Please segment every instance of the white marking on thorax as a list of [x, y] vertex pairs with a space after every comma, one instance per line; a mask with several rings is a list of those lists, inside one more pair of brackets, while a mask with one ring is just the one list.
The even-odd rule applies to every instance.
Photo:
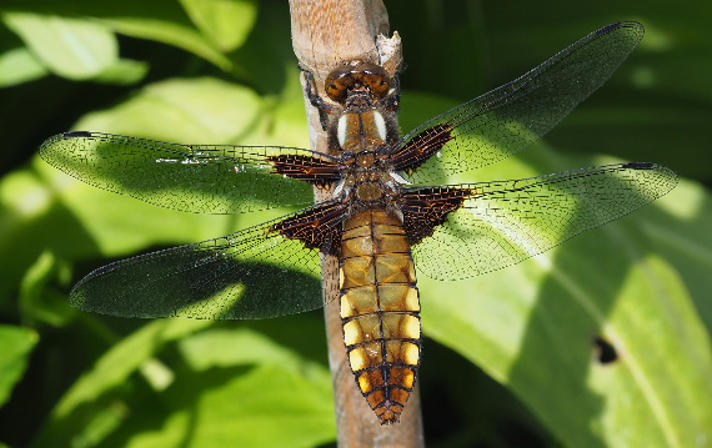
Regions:
[[333, 191], [332, 196], [333, 197], [338, 197], [338, 196], [341, 192], [342, 191], [345, 184], [345, 179], [341, 179]]
[[344, 147], [346, 135], [347, 125], [347, 118], [345, 114], [342, 114], [339, 118], [337, 125], [337, 139], [340, 146], [342, 148]]
[[386, 126], [385, 121], [383, 117], [379, 112], [374, 110], [373, 112], [374, 120], [378, 133], [382, 141], [386, 142]]
[[402, 224], [404, 221], [404, 217], [403, 212], [399, 209], [396, 208], [394, 211], [396, 216]]
[[390, 174], [390, 175], [397, 183], [402, 184], [410, 185], [411, 183], [404, 179], [401, 175], [396, 172], [392, 172], [394, 171], [388, 173]]

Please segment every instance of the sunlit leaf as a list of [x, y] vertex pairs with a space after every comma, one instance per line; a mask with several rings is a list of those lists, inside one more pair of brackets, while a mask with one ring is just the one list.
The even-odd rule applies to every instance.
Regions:
[[0, 56], [0, 87], [6, 87], [34, 80], [45, 76], [48, 72], [44, 65], [38, 61], [36, 57], [25, 47], [18, 47], [4, 52]]
[[[126, 424], [126, 433], [119, 432], [115, 438], [110, 438], [104, 446], [127, 446], [132, 448], [158, 446], [174, 446], [187, 441], [194, 447], [232, 446], [249, 447], [310, 447], [334, 440], [335, 433], [329, 381], [316, 384], [293, 371], [274, 365], [263, 365], [247, 370], [239, 367], [214, 369], [201, 373], [184, 375], [168, 390], [163, 402], [163, 407], [168, 413], [165, 419], [157, 422], [155, 413], [142, 412]], [[189, 425], [192, 429], [190, 433], [185, 432]]]
[[115, 63], [105, 68], [103, 71], [93, 78], [93, 81], [110, 84], [132, 84], [137, 82], [144, 78], [149, 69], [148, 63], [127, 59], [118, 59]]
[[181, 0], [182, 5], [191, 19], [205, 35], [212, 39], [223, 52], [232, 51], [243, 43], [251, 29], [257, 14], [257, 3], [253, 0]]
[[114, 34], [103, 25], [86, 20], [19, 12], [4, 12], [1, 20], [11, 29], [20, 36], [25, 43], [42, 62], [48, 68], [58, 75], [73, 79], [86, 79], [94, 77], [116, 62], [118, 55], [118, 46]]
[[69, 283], [69, 272], [67, 266], [59, 260], [49, 251], [44, 251], [24, 275], [20, 286], [19, 305], [25, 320], [30, 322], [39, 321], [57, 327], [66, 325], [75, 313], [68, 305], [65, 296], [52, 288], [48, 287], [49, 283], [57, 278], [61, 278], [64, 284]]
[[[205, 216], [175, 212], [97, 190], [72, 179], [37, 159], [32, 170], [19, 170], [3, 178], [0, 184], [0, 221], [3, 230], [0, 241], [0, 266], [8, 277], [18, 279], [43, 250], [49, 248], [59, 256], [71, 260], [101, 253], [107, 255], [127, 254], [153, 244], [197, 241], [224, 235], [267, 219], [266, 215], [253, 214], [236, 217], [224, 216]], [[304, 111], [295, 71], [295, 85], [285, 93], [285, 101], [273, 101], [268, 110], [252, 89], [212, 78], [176, 79], [148, 85], [131, 98], [108, 109], [87, 114], [75, 125], [75, 129], [98, 130], [189, 143], [215, 143], [278, 144], [292, 146], [307, 146], [307, 135], [303, 126]], [[57, 240], [42, 229], [49, 227], [64, 235]], [[0, 283], [0, 293], [5, 294], [13, 283]], [[268, 216], [277, 217], [287, 210], [280, 209]]]
[[[178, 347], [187, 363], [196, 371], [205, 371], [211, 368], [255, 364], [263, 364], [278, 365], [285, 369], [295, 371], [323, 385], [327, 391], [331, 387], [327, 384], [331, 381], [328, 371], [321, 365], [306, 361], [286, 346], [281, 346], [266, 336], [266, 334], [274, 335], [274, 329], [263, 330], [265, 334], [253, 330], [241, 325], [236, 328], [230, 328], [217, 327], [196, 334], [179, 342]], [[296, 331], [292, 328], [285, 328], [283, 332]], [[294, 335], [286, 334], [293, 339]]]
[[211, 62], [225, 71], [230, 71], [233, 67], [233, 63], [210, 43], [199, 32], [184, 24], [165, 20], [158, 17], [140, 16], [116, 17], [108, 17], [102, 20], [106, 25], [118, 33], [134, 37], [152, 40], [176, 46], [191, 52]]
[[6, 402], [9, 398], [13, 387], [20, 379], [24, 373], [32, 350], [38, 341], [38, 335], [32, 330], [24, 328], [7, 325], [0, 325], [0, 406]]
[[144, 363], [152, 357], [164, 344], [211, 325], [211, 321], [185, 320], [156, 320], [146, 325], [126, 339], [113, 347], [88, 371], [74, 384], [60, 401], [53, 414], [55, 418], [63, 418], [83, 402], [95, 399], [101, 394], [112, 388], [116, 387], [124, 381]]
[[[690, 296], [673, 265], [655, 255], [656, 246], [670, 242], [640, 233], [643, 228], [672, 219], [662, 209], [683, 204], [691, 196], [690, 185], [681, 186], [647, 210], [640, 210], [628, 218], [567, 242], [559, 248], [513, 268], [464, 282], [435, 282], [420, 275], [419, 282], [423, 299], [423, 328], [425, 333], [458, 351], [515, 392], [559, 439], [572, 446], [690, 446], [711, 437], [712, 419], [712, 359], [708, 334]], [[551, 171], [570, 166], [571, 161], [549, 154], [543, 147], [525, 156], [530, 166]], [[514, 161], [484, 171], [480, 180], [536, 174], [520, 162]], [[601, 363], [597, 336], [612, 346], [618, 358], [609, 363]], [[690, 231], [706, 224], [696, 221], [693, 216], [675, 218]], [[712, 240], [699, 249], [712, 261]], [[695, 279], [712, 288], [710, 277]], [[588, 163], [580, 160], [579, 165], [601, 164], [601, 159]]]
[[[128, 446], [139, 447], [161, 444], [168, 446], [185, 439], [185, 421], [192, 421], [195, 429], [190, 436], [191, 446], [197, 447], [223, 445], [250, 447], [311, 446], [334, 439], [334, 430], [330, 375], [324, 366], [308, 362], [286, 347], [277, 344], [264, 335], [253, 331], [232, 326], [211, 328], [182, 340], [177, 345], [193, 372], [179, 373], [174, 384], [167, 390], [164, 405], [168, 415], [158, 430], [137, 418], [128, 421], [126, 432], [132, 435]], [[112, 447], [112, 438], [107, 443]]]
[[[148, 2], [140, 0], [128, 0], [121, 2], [96, 2], [88, 0], [80, 0], [69, 2], [48, 2], [41, 0], [24, 0], [18, 1], [8, 0], [0, 6], [0, 13], [4, 10], [9, 14], [27, 16], [33, 16], [38, 12], [61, 21], [80, 21], [75, 17], [91, 17], [94, 25], [136, 38], [152, 40], [177, 47], [192, 53], [227, 71], [233, 70], [233, 63], [221, 51], [214, 42], [197, 30], [178, 3], [168, 0], [155, 0]], [[115, 50], [112, 57], [116, 57]]]
[[[185, 419], [192, 421], [191, 446], [212, 446], [224, 444], [242, 446], [308, 446], [334, 439], [333, 416], [329, 373], [325, 367], [301, 359], [297, 354], [256, 332], [245, 329], [216, 328], [199, 331], [212, 325], [210, 321], [163, 320], [150, 323], [116, 345], [98, 360], [94, 368], [76, 382], [54, 410], [52, 420], [35, 445], [40, 446], [50, 440], [67, 444], [100, 444], [104, 446], [172, 446], [185, 438]], [[156, 373], [145, 368], [155, 354], [167, 343], [180, 338], [179, 349], [191, 368], [172, 371], [166, 387], [154, 388], [159, 400], [152, 394], [141, 398], [131, 394], [122, 400], [120, 390], [132, 374], [140, 372], [143, 377]], [[154, 380], [146, 378], [152, 385]]]
[[[165, 344], [212, 325], [211, 321], [179, 320], [156, 320], [144, 326], [112, 347], [88, 370], [73, 384], [59, 401], [52, 412], [50, 419], [35, 443], [36, 446], [46, 446], [49, 440], [57, 441], [67, 439], [63, 444], [70, 445], [69, 440], [80, 440], [87, 437], [97, 437], [101, 431], [95, 427], [93, 434], [82, 432], [87, 421], [97, 417], [105, 421], [95, 423], [99, 428], [114, 427], [125, 412], [115, 407], [117, 403], [110, 402], [107, 411], [104, 405], [97, 405], [105, 394], [125, 384], [133, 374], [140, 370], [149, 383], [153, 382], [149, 375], [155, 374], [150, 370], [141, 370]], [[101, 409], [101, 415], [96, 415]]]
[[140, 91], [139, 94], [108, 110], [91, 113], [82, 118], [73, 128], [79, 130], [104, 131], [188, 143], [226, 143], [238, 138], [248, 132], [259, 116], [261, 106], [259, 97], [250, 89], [211, 78], [200, 78], [196, 79], [173, 79], [150, 85]]

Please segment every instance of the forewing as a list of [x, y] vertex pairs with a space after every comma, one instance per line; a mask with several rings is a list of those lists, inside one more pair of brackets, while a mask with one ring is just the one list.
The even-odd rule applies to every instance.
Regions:
[[[81, 280], [70, 292], [70, 304], [82, 310], [123, 317], [142, 318], [171, 317], [177, 316], [204, 319], [247, 319], [268, 318], [308, 311], [321, 307], [319, 251], [329, 252], [339, 244], [342, 213], [342, 205], [329, 201], [266, 223], [219, 238], [145, 254], [118, 261], [95, 270]], [[301, 240], [288, 238], [298, 226], [302, 226], [301, 236], [313, 242], [320, 241], [319, 247], [307, 248]]]
[[644, 30], [638, 22], [621, 22], [606, 26], [584, 37], [515, 80], [454, 108], [419, 126], [404, 137], [393, 149], [391, 157], [396, 170], [405, 170], [407, 181], [420, 185], [447, 183], [447, 175], [468, 171], [497, 162], [525, 148], [556, 125], [578, 104], [605, 82], [642, 39]]
[[[669, 192], [677, 184], [677, 175], [666, 167], [650, 163], [621, 163], [511, 181], [474, 183], [439, 187], [445, 196], [456, 197], [457, 191], [465, 191], [466, 196], [458, 210], [448, 214], [445, 221], [412, 248], [417, 270], [435, 279], [444, 280], [462, 279], [501, 269], [548, 250], [574, 236], [625, 215]], [[403, 211], [407, 227], [417, 227], [418, 222], [408, 222], [428, 212], [419, 209], [417, 201], [409, 201], [408, 197], [418, 197], [419, 188], [406, 191]], [[417, 204], [414, 209], [409, 208], [409, 203]]]
[[[74, 177], [95, 187], [130, 196], [152, 204], [186, 212], [216, 214], [240, 213], [293, 205], [306, 206], [314, 200], [311, 186], [280, 173], [273, 174], [279, 168], [284, 169], [287, 160], [322, 160], [328, 164], [336, 164], [333, 158], [303, 149], [282, 147], [261, 147], [222, 145], [188, 145], [96, 132], [69, 132], [51, 137], [40, 147], [40, 156], [49, 164]], [[280, 168], [275, 166], [274, 160], [281, 162]]]

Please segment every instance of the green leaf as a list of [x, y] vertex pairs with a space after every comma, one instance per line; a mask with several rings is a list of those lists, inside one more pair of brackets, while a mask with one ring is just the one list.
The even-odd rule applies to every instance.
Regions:
[[[245, 328], [214, 327], [209, 321], [161, 320], [148, 324], [113, 347], [99, 359], [93, 369], [84, 374], [70, 389], [53, 411], [50, 423], [34, 446], [45, 446], [50, 441], [59, 446], [174, 446], [187, 438], [192, 446], [311, 446], [334, 439], [334, 429], [330, 374], [324, 366], [305, 360], [291, 350], [272, 341], [264, 335]], [[155, 387], [156, 364], [163, 365], [153, 357], [168, 343], [177, 339], [179, 352], [186, 361], [186, 368], [159, 367], [157, 371], [170, 372], [168, 382], [158, 379], [159, 387]], [[141, 394], [133, 387], [132, 374], [141, 372], [154, 390]], [[190, 435], [184, 430], [190, 421]]]
[[232, 446], [247, 447], [309, 447], [335, 440], [333, 405], [331, 401], [330, 382], [318, 383], [306, 379], [297, 372], [274, 365], [261, 365], [247, 370], [240, 367], [212, 369], [205, 372], [181, 374], [162, 399], [162, 404], [167, 413], [164, 419], [158, 420], [155, 414], [144, 411], [148, 406], [137, 409], [137, 415], [119, 432], [102, 446], [127, 446], [133, 448], [156, 446], [177, 446], [185, 442], [194, 447]]
[[6, 51], [0, 54], [0, 87], [6, 87], [34, 80], [46, 76], [48, 72], [44, 65], [25, 47], [18, 47]]
[[[6, 295], [27, 269], [45, 249], [50, 249], [58, 258], [74, 260], [100, 255], [114, 256], [126, 255], [151, 245], [195, 241], [217, 237], [282, 214], [290, 210], [276, 208], [271, 214], [254, 214], [239, 216], [205, 216], [175, 212], [95, 189], [65, 175], [37, 158], [30, 168], [20, 169], [2, 178], [0, 188], [0, 268], [10, 281], [0, 283], [0, 296]], [[267, 107], [252, 89], [212, 78], [174, 79], [148, 85], [131, 98], [108, 109], [86, 115], [75, 125], [74, 129], [97, 130], [181, 142], [267, 144], [271, 142], [289, 146], [307, 146], [303, 123], [304, 111], [295, 74], [295, 86], [286, 93], [284, 99], [273, 99]]]
[[13, 387], [22, 376], [27, 366], [29, 356], [39, 339], [37, 333], [29, 329], [7, 325], [0, 325], [0, 406], [6, 402], [9, 398]]
[[[137, 447], [161, 445], [173, 446], [189, 438], [191, 446], [279, 447], [284, 446], [307, 447], [333, 440], [335, 436], [330, 375], [327, 368], [322, 365], [307, 361], [289, 348], [278, 344], [264, 334], [239, 326], [231, 325], [211, 328], [178, 341], [178, 348], [190, 370], [177, 372], [175, 383], [165, 392], [162, 401], [167, 416], [158, 428], [140, 414], [128, 421], [125, 428], [107, 441], [108, 446], [121, 445], [125, 434], [128, 446]], [[194, 429], [189, 436], [184, 430], [188, 421]], [[296, 329], [303, 328], [304, 324], [297, 324]]]
[[192, 143], [202, 142], [209, 143], [221, 143], [236, 140], [251, 131], [261, 112], [260, 98], [251, 89], [212, 78], [198, 78], [196, 79], [173, 79], [149, 85], [132, 98], [108, 110], [88, 114], [77, 122], [73, 129], [81, 130], [106, 131], [137, 136], [146, 136], [165, 140]]
[[118, 57], [118, 45], [114, 34], [101, 24], [85, 20], [20, 12], [6, 12], [2, 14], [3, 22], [16, 33], [42, 62], [45, 66], [55, 73], [66, 78], [80, 80], [94, 77], [115, 63]]
[[232, 71], [233, 63], [210, 43], [207, 39], [194, 29], [185, 24], [166, 20], [160, 17], [144, 16], [138, 16], [110, 17], [102, 19], [103, 23], [118, 33], [133, 37], [151, 40], [175, 46], [195, 54], [209, 61], [224, 71]]
[[[286, 346], [279, 345], [265, 335], [274, 336], [275, 330], [267, 328], [260, 332], [247, 328], [246, 324], [237, 328], [212, 328], [182, 340], [178, 343], [178, 347], [188, 365], [195, 371], [205, 371], [212, 368], [234, 366], [248, 364], [261, 364], [276, 365], [288, 370], [296, 372], [321, 384], [326, 391], [330, 391], [330, 374], [322, 365], [305, 361], [302, 354], [297, 353]], [[306, 324], [297, 326], [285, 328], [285, 333], [291, 331], [303, 331]], [[288, 334], [288, 338], [294, 339], [294, 334]]]
[[107, 436], [114, 432], [128, 416], [129, 410], [125, 404], [117, 400], [103, 407], [95, 406], [90, 415], [85, 416], [80, 427], [76, 428], [70, 436], [64, 434], [41, 440], [33, 446], [46, 446], [50, 443], [57, 444], [56, 446], [70, 444], [75, 447], [87, 447], [102, 446]]
[[181, 4], [191, 19], [198, 27], [204, 35], [208, 36], [222, 52], [232, 51], [242, 45], [253, 26], [257, 15], [257, 3], [253, 0], [181, 0]]
[[137, 38], [152, 40], [181, 48], [207, 60], [225, 71], [233, 70], [233, 63], [218, 49], [214, 43], [195, 28], [178, 3], [168, 0], [156, 0], [148, 2], [137, 0], [128, 0], [121, 2], [96, 2], [88, 0], [80, 0], [69, 2], [46, 2], [42, 0], [28, 0], [16, 1], [8, 0], [0, 6], [0, 14], [4, 11], [8, 14], [31, 15], [40, 11], [47, 16], [52, 16], [62, 21], [69, 20], [73, 17], [92, 17], [96, 25], [100, 24], [106, 29]]
[[[570, 446], [692, 446], [712, 436], [712, 361], [709, 335], [690, 295], [675, 266], [658, 254], [662, 247], [675, 243], [668, 236], [681, 240], [680, 251], [694, 245], [692, 238], [683, 235], [702, 233], [711, 220], [698, 221], [700, 188], [685, 182], [665, 198], [628, 218], [567, 242], [559, 248], [509, 269], [461, 282], [437, 282], [420, 275], [419, 282], [423, 304], [423, 328], [426, 334], [461, 353], [519, 396], [559, 440]], [[478, 171], [478, 180], [508, 179], [558, 171], [571, 167], [603, 164], [611, 160], [568, 160], [541, 147], [520, 158]], [[616, 361], [606, 364], [599, 363], [594, 339], [597, 335], [609, 342], [617, 353]], [[709, 269], [712, 258], [712, 237], [697, 242], [697, 252], [704, 254]], [[712, 286], [710, 276], [700, 276], [690, 280], [707, 292]], [[673, 221], [681, 231], [667, 236], [665, 228]], [[649, 227], [663, 233], [654, 234]]]
[[81, 404], [94, 400], [107, 391], [120, 385], [133, 373], [154, 356], [165, 344], [212, 325], [211, 321], [166, 319], [155, 320], [145, 325], [106, 352], [96, 363], [93, 368], [83, 374], [58, 403], [52, 414], [53, 420], [60, 420], [66, 417]]
[[36, 320], [56, 327], [65, 326], [76, 313], [68, 305], [65, 295], [60, 293], [49, 287], [48, 283], [59, 277], [65, 286], [69, 283], [70, 275], [68, 267], [62, 263], [49, 251], [44, 251], [25, 274], [20, 285], [19, 305], [24, 320], [32, 322]]
[[126, 405], [114, 396], [118, 390], [131, 384], [130, 378], [136, 373], [140, 373], [148, 384], [158, 391], [165, 389], [164, 374], [155, 368], [157, 361], [153, 357], [168, 343], [212, 325], [211, 321], [177, 320], [165, 319], [154, 321], [145, 325], [107, 350], [96, 362], [92, 368], [84, 372], [66, 392], [53, 409], [48, 422], [34, 441], [34, 446], [67, 446], [101, 440], [118, 427], [127, 415]]
[[138, 61], [118, 58], [118, 45], [112, 32], [95, 21], [80, 20], [20, 12], [6, 12], [1, 14], [4, 22], [23, 39], [30, 48], [15, 48], [0, 55], [0, 86], [14, 84], [38, 78], [45, 75], [48, 67], [58, 75], [80, 80], [89, 79], [104, 83], [115, 84], [132, 84], [142, 79], [148, 71], [148, 64]]
[[92, 80], [103, 83], [112, 84], [127, 85], [136, 83], [143, 79], [148, 72], [149, 68], [148, 64], [144, 62], [127, 59], [118, 59], [115, 63], [107, 67]]

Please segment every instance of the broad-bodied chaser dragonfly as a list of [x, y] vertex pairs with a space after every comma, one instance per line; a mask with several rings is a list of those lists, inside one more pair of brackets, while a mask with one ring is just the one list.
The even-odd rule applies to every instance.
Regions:
[[[340, 312], [347, 358], [359, 389], [382, 424], [397, 422], [413, 388], [421, 356], [420, 300], [414, 268], [439, 280], [456, 280], [498, 270], [545, 251], [574, 236], [622, 216], [666, 194], [676, 185], [677, 177], [670, 169], [650, 162], [619, 163], [515, 180], [440, 185], [450, 174], [467, 172], [499, 161], [527, 147], [554, 126], [604, 82], [643, 38], [643, 27], [634, 21], [610, 24], [586, 36], [513, 81], [443, 113], [400, 138], [396, 119], [400, 94], [396, 77], [389, 77], [381, 66], [361, 61], [345, 62], [327, 77], [322, 99], [307, 72], [307, 95], [320, 112], [329, 140], [329, 155], [298, 148], [179, 144], [97, 132], [68, 132], [49, 138], [41, 147], [40, 156], [51, 165], [91, 185], [184, 212], [226, 214], [252, 211], [247, 204], [300, 204], [308, 207], [277, 219], [218, 238], [149, 253], [111, 263], [88, 274], [70, 292], [70, 302], [80, 309], [124, 317], [267, 318], [321, 308], [322, 299], [288, 272], [320, 275], [320, 253], [339, 257]], [[242, 294], [244, 284], [278, 285], [283, 294]], [[308, 206], [310, 185], [331, 192], [328, 200]]]

